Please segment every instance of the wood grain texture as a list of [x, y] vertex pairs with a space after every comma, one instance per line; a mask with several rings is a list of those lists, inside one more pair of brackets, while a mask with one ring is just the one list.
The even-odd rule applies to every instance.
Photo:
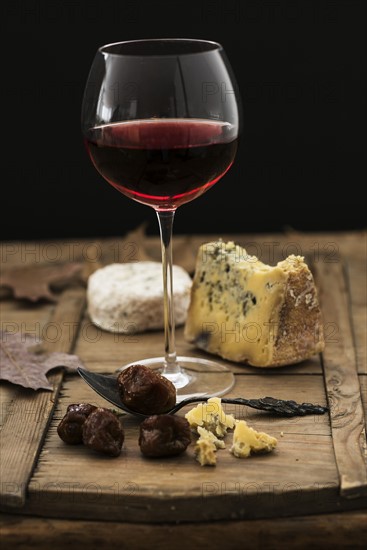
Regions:
[[[62, 385], [55, 375], [53, 399], [58, 403], [41, 400], [28, 402], [23, 392], [21, 401], [5, 383], [0, 389], [7, 405], [1, 412], [6, 436], [15, 427], [15, 436], [21, 436], [18, 442], [10, 441], [13, 448], [2, 489], [7, 495], [6, 509], [24, 504], [13, 512], [49, 516], [42, 525], [31, 518], [12, 519], [13, 526], [5, 531], [7, 540], [17, 541], [20, 547], [32, 547], [33, 539], [42, 545], [34, 530], [52, 527], [54, 534], [43, 533], [43, 538], [56, 548], [61, 536], [60, 546], [80, 540], [83, 531], [87, 543], [97, 537], [99, 548], [107, 536], [117, 546], [119, 536], [113, 537], [108, 526], [121, 526], [117, 533], [130, 541], [131, 522], [139, 522], [139, 549], [155, 540], [163, 549], [182, 539], [202, 546], [213, 529], [216, 542], [238, 548], [247, 538], [260, 546], [265, 541], [269, 549], [277, 532], [274, 548], [279, 548], [279, 541], [302, 533], [306, 545], [318, 540], [317, 548], [328, 547], [336, 528], [331, 519], [322, 521], [324, 511], [360, 509], [367, 505], [357, 486], [364, 488], [366, 482], [352, 471], [360, 466], [364, 440], [362, 436], [356, 443], [356, 427], [352, 396], [356, 394], [356, 360], [352, 356], [356, 351], [359, 373], [365, 364], [363, 321], [365, 298], [361, 292], [365, 274], [361, 258], [361, 242], [367, 235], [362, 232], [343, 234], [301, 234], [293, 233], [279, 235], [223, 235], [223, 240], [234, 240], [270, 264], [293, 252], [310, 257], [321, 275], [329, 327], [325, 371], [339, 410], [332, 409], [332, 432], [328, 416], [287, 419], [276, 419], [250, 409], [227, 410], [245, 418], [256, 428], [276, 436], [280, 442], [275, 453], [248, 460], [234, 459], [227, 450], [219, 451], [217, 468], [201, 468], [193, 456], [193, 444], [182, 457], [160, 461], [143, 460], [137, 444], [138, 422], [125, 416], [126, 442], [120, 458], [110, 459], [63, 444], [56, 435], [56, 427], [68, 404], [78, 401], [87, 401], [104, 406], [109, 406], [75, 375], [67, 375]], [[124, 363], [149, 355], [163, 355], [163, 337], [160, 331], [133, 336], [113, 335], [96, 329], [85, 314], [81, 325], [68, 312], [72, 304], [77, 311], [79, 302], [75, 295], [50, 318], [51, 306], [41, 305], [38, 311], [50, 336], [46, 345], [48, 351], [70, 351], [76, 336], [75, 349], [90, 370], [112, 372]], [[56, 261], [86, 261], [85, 277], [96, 268], [109, 262], [134, 260], [132, 253], [160, 260], [160, 246], [157, 237], [142, 238], [134, 233], [126, 238], [40, 243], [4, 243], [0, 251], [10, 265], [19, 265], [29, 249], [36, 252], [27, 255], [27, 263], [54, 261], [49, 253], [58, 250]], [[271, 396], [326, 404], [322, 365], [316, 357], [301, 364], [259, 374], [258, 369], [228, 363], [238, 380], [231, 395], [250, 397]], [[191, 271], [198, 247], [216, 236], [175, 237], [175, 261]], [[35, 323], [34, 312], [21, 302], [7, 301], [4, 321]], [[185, 344], [181, 327], [177, 332], [178, 354], [208, 356]], [[350, 544], [353, 531], [339, 522], [339, 538], [335, 536], [335, 543]], [[348, 260], [348, 288], [337, 267], [341, 258]], [[280, 517], [306, 513], [318, 514], [298, 522]], [[52, 340], [54, 322], [61, 328], [62, 338], [54, 347]], [[342, 340], [334, 347], [334, 324], [342, 331]], [[14, 472], [25, 481], [20, 491], [12, 481]], [[30, 482], [20, 474], [35, 464]], [[23, 432], [19, 422], [21, 409], [26, 412]], [[357, 463], [349, 460], [357, 444]], [[25, 527], [25, 537], [18, 532], [17, 521]], [[245, 518], [270, 517], [276, 515], [278, 519], [251, 520]], [[352, 480], [340, 476], [340, 470], [353, 475]], [[361, 513], [336, 517], [365, 518]], [[51, 516], [75, 518], [71, 521], [51, 519]], [[170, 522], [165, 526], [143, 524], [149, 522]], [[361, 388], [366, 388], [366, 376], [360, 375]], [[269, 528], [269, 537], [261, 528], [264, 520]], [[331, 435], [337, 440], [338, 456], [334, 450]], [[210, 520], [242, 519], [218, 523]], [[177, 526], [180, 521], [195, 521], [190, 524]], [[70, 289], [84, 297], [82, 289]], [[311, 531], [318, 526], [320, 538]], [[31, 449], [30, 455], [24, 456], [24, 449]], [[344, 370], [344, 356], [349, 366]], [[235, 533], [232, 541], [228, 529]], [[334, 303], [341, 292], [342, 299]], [[72, 525], [77, 532], [73, 538]]]
[[[30, 482], [28, 500], [23, 512], [49, 515], [139, 522], [180, 521], [204, 521], [221, 519], [269, 516], [274, 514], [283, 515], [335, 509], [342, 505], [338, 496], [338, 475], [335, 464], [328, 416], [310, 416], [287, 419], [276, 418], [249, 408], [230, 405], [226, 406], [226, 411], [246, 420], [258, 430], [267, 432], [278, 438], [278, 448], [274, 453], [245, 460], [236, 459], [228, 451], [231, 441], [231, 434], [226, 439], [228, 448], [218, 452], [217, 468], [202, 468], [194, 459], [194, 441], [184, 455], [162, 460], [143, 459], [138, 446], [139, 420], [126, 415], [123, 419], [125, 430], [125, 442], [121, 457], [110, 459], [96, 454], [85, 448], [65, 445], [57, 436], [56, 427], [70, 403], [85, 401], [101, 406], [109, 406], [79, 378], [69, 375], [65, 379], [58, 404], [33, 476]], [[259, 375], [238, 375], [232, 395], [258, 396], [271, 394], [284, 399], [291, 398], [301, 401], [309, 399], [321, 404], [326, 403], [322, 376], [270, 375], [266, 377]]]
[[[54, 305], [47, 304], [43, 304], [42, 307], [22, 301], [8, 300], [1, 300], [1, 328], [4, 332], [15, 333], [30, 333], [41, 339], [48, 337], [48, 332], [47, 323], [54, 309]], [[7, 415], [11, 407], [14, 407], [14, 401], [17, 397], [19, 388], [17, 386], [3, 380], [0, 384], [0, 430], [5, 421]]]
[[[60, 371], [49, 376], [49, 380], [53, 383], [53, 392], [27, 390], [23, 388], [16, 393], [8, 403], [3, 425], [0, 436], [1, 440], [1, 480], [1, 507], [22, 507], [25, 503], [28, 483], [39, 454], [47, 428], [52, 416], [64, 373]], [[55, 331], [55, 336], [51, 339], [45, 340], [44, 349], [50, 351], [69, 352], [72, 348], [77, 333], [70, 333], [69, 327], [77, 326], [85, 304], [85, 289], [78, 288], [65, 291], [55, 309], [49, 324]]]
[[342, 496], [353, 498], [367, 495], [366, 434], [356, 356], [350, 314], [350, 307], [347, 286], [342, 262], [335, 263], [319, 262], [315, 267], [325, 326], [333, 326], [333, 337], [327, 342], [323, 357], [326, 390], [328, 397], [335, 455], [340, 479], [340, 492]]
[[366, 257], [362, 257], [357, 259], [353, 258], [349, 260], [346, 265], [346, 271], [350, 301], [350, 306], [356, 355], [358, 371], [361, 374], [367, 375], [367, 283], [366, 266], [367, 268]]
[[361, 389], [362, 405], [364, 410], [365, 420], [365, 424], [367, 427], [367, 375], [360, 375], [359, 378], [360, 385]]
[[[97, 372], [106, 373], [112, 372], [125, 364], [138, 361], [148, 355], [154, 357], [162, 356], [164, 352], [164, 344], [162, 331], [153, 331], [140, 334], [114, 334], [104, 331], [93, 325], [87, 313], [86, 313], [81, 324], [79, 337], [76, 345], [75, 352], [82, 357], [87, 367]], [[288, 374], [322, 375], [322, 368], [319, 356], [316, 356], [296, 365], [266, 369], [268, 373], [281, 375]], [[208, 359], [209, 355], [184, 341], [182, 326], [176, 330], [176, 345], [178, 355], [200, 357]], [[215, 356], [216, 361], [226, 366], [234, 373], [256, 375], [260, 372], [258, 368], [229, 362]]]
[[125, 522], [78, 521], [49, 518], [32, 518], [10, 515], [2, 515], [0, 526], [1, 539], [6, 549], [29, 550], [34, 548], [38, 550], [62, 550], [66, 548], [79, 550], [81, 546], [92, 549], [129, 549], [150, 550], [158, 547], [160, 550], [210, 548], [210, 550], [238, 550], [238, 548], [279, 550], [279, 548], [288, 548], [301, 549], [313, 547], [322, 550], [349, 548], [363, 548], [367, 534], [367, 512], [345, 512], [334, 514], [328, 514], [287, 518], [215, 522], [215, 523], [171, 525], [167, 524], [153, 525], [141, 524], [137, 527]]

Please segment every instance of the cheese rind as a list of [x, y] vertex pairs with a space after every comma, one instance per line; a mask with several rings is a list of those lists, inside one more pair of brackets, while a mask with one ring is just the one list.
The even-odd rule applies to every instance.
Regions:
[[[96, 271], [89, 277], [87, 290], [88, 312], [93, 323], [103, 329], [112, 332], [129, 334], [154, 329], [164, 328], [162, 267], [159, 262], [142, 261], [123, 264], [111, 264]], [[185, 323], [189, 303], [192, 280], [186, 271], [179, 266], [173, 266], [174, 292], [174, 302], [176, 325]]]
[[323, 350], [324, 343], [321, 314], [317, 298], [317, 294], [312, 274], [301, 256], [292, 256], [272, 267], [263, 263], [253, 256], [249, 256], [244, 249], [232, 242], [226, 243], [220, 241], [203, 245], [199, 250], [185, 330], [185, 338], [200, 348], [229, 360], [246, 363], [259, 367], [280, 366], [299, 362]]
[[263, 432], [258, 432], [247, 425], [246, 421], [242, 420], [237, 421], [235, 429], [233, 433], [233, 443], [230, 449], [231, 453], [238, 458], [248, 458], [252, 453], [270, 452], [277, 446], [277, 439]]

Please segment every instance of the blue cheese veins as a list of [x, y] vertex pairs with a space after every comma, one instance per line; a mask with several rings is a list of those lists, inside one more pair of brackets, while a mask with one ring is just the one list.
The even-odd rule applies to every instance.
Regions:
[[220, 398], [216, 397], [210, 399], [205, 403], [201, 403], [189, 411], [185, 416], [189, 422], [192, 430], [199, 436], [194, 447], [194, 454], [197, 461], [203, 466], [216, 466], [217, 462], [217, 450], [226, 448], [224, 440], [228, 430], [234, 429], [232, 437], [232, 444], [229, 450], [236, 458], [246, 458], [253, 454], [260, 453], [270, 452], [277, 446], [277, 439], [263, 432], [259, 432], [249, 426], [246, 421], [235, 419], [233, 415], [225, 413], [222, 407]]
[[324, 343], [321, 314], [314, 282], [311, 272], [301, 256], [292, 255], [275, 266], [266, 265], [253, 256], [249, 256], [244, 249], [232, 242], [224, 243], [220, 241], [204, 244], [199, 250], [185, 330], [185, 339], [200, 348], [229, 360], [264, 367], [280, 366], [299, 362], [323, 350]]
[[200, 434], [199, 429], [200, 427], [212, 433], [215, 437], [223, 438], [229, 429], [234, 428], [236, 420], [232, 414], [226, 414], [221, 404], [221, 399], [217, 397], [213, 397], [206, 400], [208, 402], [200, 403], [188, 412], [185, 416], [189, 423], [192, 430], [196, 431]]
[[199, 434], [199, 438], [196, 443], [194, 451], [197, 461], [203, 466], [215, 466], [217, 461], [216, 453], [217, 449], [221, 449], [225, 448], [225, 444], [223, 440], [215, 436], [214, 433], [200, 426], [197, 426], [197, 433]]
[[242, 420], [237, 421], [235, 429], [233, 433], [233, 443], [229, 451], [237, 458], [246, 458], [255, 453], [267, 453], [272, 451], [277, 445], [277, 439], [263, 432], [259, 432], [248, 426], [246, 421]]

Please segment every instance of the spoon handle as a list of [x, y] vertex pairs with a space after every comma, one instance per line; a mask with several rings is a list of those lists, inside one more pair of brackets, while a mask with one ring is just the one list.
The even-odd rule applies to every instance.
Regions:
[[317, 405], [310, 403], [298, 403], [293, 400], [282, 400], [267, 396], [259, 399], [251, 399], [237, 398], [233, 400], [229, 399], [222, 399], [222, 402], [226, 403], [226, 402], [230, 403], [241, 404], [257, 409], [288, 417], [297, 416], [313, 415], [315, 414], [320, 415], [325, 414], [328, 410], [328, 408], [323, 406]]
[[[329, 408], [322, 406], [309, 403], [302, 403], [300, 404], [292, 400], [286, 400], [276, 399], [272, 397], [265, 397], [257, 399], [233, 398], [221, 398], [221, 403], [228, 404], [244, 405], [256, 409], [272, 413], [281, 416], [291, 417], [296, 416], [315, 415], [320, 415], [325, 414]], [[208, 397], [193, 397], [182, 401], [173, 408], [170, 412], [171, 414], [177, 411], [187, 404], [206, 401], [210, 398]]]

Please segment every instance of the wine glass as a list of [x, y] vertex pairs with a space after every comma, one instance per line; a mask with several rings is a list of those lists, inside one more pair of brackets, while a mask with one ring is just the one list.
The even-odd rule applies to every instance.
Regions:
[[154, 208], [159, 222], [162, 252], [164, 303], [165, 356], [140, 360], [135, 362], [158, 370], [174, 383], [179, 399], [195, 395], [221, 395], [233, 387], [234, 377], [227, 367], [212, 360], [188, 357], [176, 357], [172, 270], [172, 228], [176, 208], [200, 196], [222, 178], [232, 165], [237, 150], [239, 131], [239, 114], [237, 90], [230, 66], [221, 45], [210, 41], [185, 39], [148, 39], [107, 44], [98, 50], [92, 65], [85, 90], [82, 109], [82, 130], [89, 155], [95, 167], [105, 180], [127, 197]]

